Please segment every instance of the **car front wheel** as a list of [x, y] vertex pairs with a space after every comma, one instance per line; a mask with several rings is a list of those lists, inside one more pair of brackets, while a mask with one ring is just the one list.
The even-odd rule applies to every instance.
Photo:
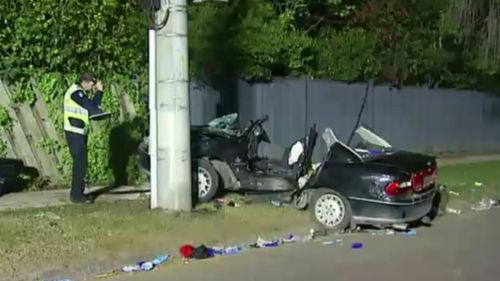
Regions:
[[197, 184], [198, 201], [201, 203], [205, 203], [209, 202], [214, 199], [218, 192], [219, 184], [219, 180], [218, 173], [208, 160], [202, 159], [198, 159], [196, 163], [197, 163], [197, 170], [196, 175], [198, 186]]
[[309, 206], [309, 211], [312, 218], [315, 222], [317, 224], [327, 231], [342, 231], [349, 227], [352, 217], [352, 211], [348, 200], [337, 192], [326, 188], [321, 188], [314, 191]]

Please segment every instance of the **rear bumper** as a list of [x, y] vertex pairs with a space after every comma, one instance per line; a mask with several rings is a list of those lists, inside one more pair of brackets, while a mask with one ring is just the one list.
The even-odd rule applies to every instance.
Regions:
[[351, 197], [349, 199], [353, 213], [353, 218], [357, 223], [380, 224], [408, 223], [417, 221], [429, 214], [430, 210], [431, 210], [435, 193], [435, 187], [417, 201], [413, 202], [388, 202], [361, 198]]

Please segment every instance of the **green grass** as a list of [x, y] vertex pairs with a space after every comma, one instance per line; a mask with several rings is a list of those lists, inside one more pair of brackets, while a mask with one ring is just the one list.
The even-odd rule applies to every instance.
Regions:
[[[500, 194], [500, 161], [489, 161], [479, 163], [463, 164], [446, 166], [439, 168], [439, 182], [446, 185], [453, 191], [460, 193], [459, 198], [463, 200], [472, 201], [480, 200], [481, 197], [490, 197], [499, 198]], [[475, 182], [482, 183], [482, 187], [475, 186]]]
[[[165, 252], [176, 255], [179, 246], [186, 243], [213, 245], [229, 241], [233, 241], [300, 228], [307, 229], [311, 224], [307, 212], [297, 211], [287, 208], [277, 208], [268, 204], [259, 204], [243, 205], [238, 208], [224, 207], [218, 211], [210, 204], [201, 206], [189, 214], [180, 214], [168, 213], [156, 210], [151, 211], [147, 201], [124, 201], [113, 203], [99, 203], [89, 206], [70, 206], [0, 212], [0, 280], [9, 280], [14, 276], [31, 276], [35, 272], [53, 268], [77, 267], [81, 265], [98, 261], [129, 261], [133, 257], [140, 256], [144, 257]], [[500, 193], [500, 160], [480, 163], [451, 165], [440, 167], [439, 182], [446, 185], [452, 190], [460, 193], [459, 197], [450, 196], [454, 199], [476, 201], [482, 196], [498, 197]], [[475, 182], [482, 182], [484, 187], [474, 187]], [[39, 216], [44, 213], [49, 215]]]
[[[46, 269], [72, 267], [101, 260], [111, 261], [127, 260], [131, 256], [166, 253], [177, 255], [178, 247], [186, 243], [213, 245], [221, 242], [242, 239], [255, 239], [257, 235], [265, 235], [309, 226], [310, 222], [307, 213], [288, 209], [259, 204], [245, 205], [238, 208], [224, 207], [218, 210], [209, 205], [202, 206], [190, 214], [177, 214], [148, 210], [148, 201], [124, 201], [113, 203], [99, 203], [89, 206], [72, 206], [0, 212], [0, 280], [8, 279], [19, 274], [25, 275]], [[49, 212], [50, 216], [40, 217], [43, 212]]]

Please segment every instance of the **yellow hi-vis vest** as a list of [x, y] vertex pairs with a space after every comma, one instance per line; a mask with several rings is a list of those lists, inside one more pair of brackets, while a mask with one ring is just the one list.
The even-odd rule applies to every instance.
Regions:
[[[89, 114], [87, 110], [71, 99], [71, 95], [75, 92], [80, 90], [83, 91], [81, 87], [74, 83], [66, 92], [64, 98], [64, 130], [70, 132], [85, 135], [88, 133], [89, 123]], [[72, 126], [70, 122], [70, 118], [74, 118], [83, 121], [84, 125], [84, 128], [80, 128], [78, 127]]]

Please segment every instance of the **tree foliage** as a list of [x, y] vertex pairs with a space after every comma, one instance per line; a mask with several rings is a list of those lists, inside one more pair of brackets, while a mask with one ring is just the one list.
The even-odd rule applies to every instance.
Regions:
[[444, 34], [455, 38], [457, 44], [460, 44], [464, 49], [464, 59], [469, 60], [473, 67], [487, 74], [494, 74], [500, 72], [500, 0], [456, 0], [451, 2], [443, 14], [441, 27]]
[[0, 2], [0, 40], [1, 44], [0, 49], [1, 56], [0, 67], [4, 75], [22, 74], [29, 70], [41, 70], [49, 72], [78, 73], [91, 70], [100, 75], [114, 73], [131, 74], [143, 67], [147, 56], [147, 42], [146, 23], [141, 11], [137, 6], [134, 1], [118, 0], [111, 6], [105, 3], [114, 3], [101, 0], [80, 1], [76, 0], [61, 1], [55, 0], [34, 1], [28, 0], [8, 0]]
[[[189, 4], [189, 51], [191, 75], [211, 80], [237, 75], [250, 81], [271, 79], [275, 76], [301, 76], [348, 81], [363, 80], [373, 78], [396, 85], [421, 84], [432, 86], [444, 85], [450, 87], [498, 88], [500, 73], [500, 0], [232, 0], [225, 3], [216, 1]], [[97, 126], [91, 135], [89, 180], [94, 183], [113, 179], [111, 143], [126, 136], [131, 140], [121, 147], [122, 151], [135, 149], [133, 143], [141, 138], [141, 131], [147, 124], [146, 108], [142, 98], [147, 88], [147, 31], [149, 19], [135, 0], [68, 0], [63, 2], [56, 0], [3, 0], [0, 4], [0, 75], [10, 81], [13, 102], [33, 104], [35, 98], [29, 78], [35, 78], [49, 107], [51, 117], [62, 134], [62, 94], [79, 72], [92, 71], [99, 75], [107, 87], [103, 107], [116, 113], [111, 121]], [[119, 125], [117, 109], [118, 98], [109, 94], [111, 84], [121, 85], [139, 110], [139, 118], [133, 122]], [[65, 144], [43, 139], [40, 144], [51, 152], [62, 151], [65, 175], [69, 174], [69, 157]], [[5, 110], [0, 109], [0, 123], [5, 129], [10, 122]], [[131, 178], [138, 174], [130, 163]]]
[[[63, 137], [62, 107], [64, 91], [76, 80], [77, 74], [88, 71], [94, 72], [105, 82], [105, 94], [103, 100], [103, 108], [114, 113], [111, 120], [95, 125], [89, 138], [89, 161], [88, 180], [93, 183], [114, 181], [112, 153], [117, 147], [124, 148], [123, 143], [138, 141], [146, 120], [145, 107], [141, 100], [145, 87], [147, 63], [147, 19], [135, 1], [121, 0], [92, 0], [84, 1], [70, 0], [62, 2], [55, 0], [34, 1], [26, 0], [7, 0], [0, 3], [0, 76], [9, 81], [12, 102], [33, 104], [35, 97], [30, 79], [33, 78], [41, 91], [43, 100], [47, 103], [50, 117], [61, 136], [62, 143], [48, 139], [39, 140], [37, 144], [45, 148], [51, 153], [60, 152], [62, 156], [60, 168], [66, 178], [70, 176], [71, 160]], [[112, 95], [110, 85], [120, 85], [125, 93], [129, 95], [140, 114], [139, 120], [122, 124], [118, 122], [118, 98]], [[129, 171], [129, 179], [137, 179], [138, 174], [132, 161], [124, 159]], [[10, 116], [0, 113], [0, 123], [4, 129]], [[112, 137], [119, 130], [126, 131], [121, 139]], [[128, 147], [119, 152], [124, 155], [132, 153]]]

